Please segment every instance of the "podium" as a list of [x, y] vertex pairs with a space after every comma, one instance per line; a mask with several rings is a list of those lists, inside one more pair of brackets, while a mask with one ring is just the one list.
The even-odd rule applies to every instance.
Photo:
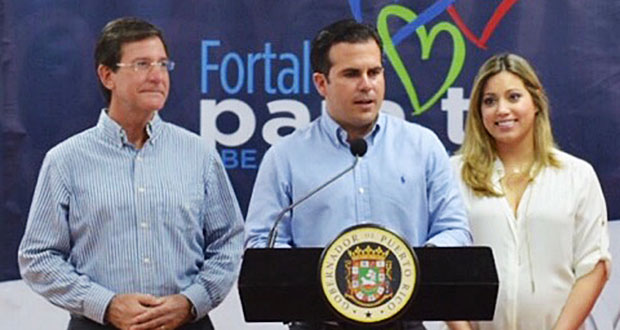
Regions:
[[[264, 249], [247, 249], [244, 255], [238, 287], [245, 319], [248, 322], [278, 322], [301, 321], [313, 322], [326, 321], [341, 321], [327, 303], [321, 292], [317, 269], [323, 248]], [[494, 313], [499, 283], [491, 249], [487, 247], [430, 247], [414, 249], [418, 259], [420, 271], [419, 287], [407, 309], [400, 315], [400, 320], [492, 320]]]

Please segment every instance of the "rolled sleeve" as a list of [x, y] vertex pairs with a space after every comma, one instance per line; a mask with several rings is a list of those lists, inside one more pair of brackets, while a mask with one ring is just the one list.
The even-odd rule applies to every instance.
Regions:
[[591, 272], [599, 261], [604, 261], [606, 266], [607, 276], [609, 276], [611, 262], [611, 255], [609, 251], [609, 238], [607, 212], [604, 197], [599, 183], [595, 173], [592, 167], [588, 164], [582, 177], [584, 179], [583, 188], [579, 190], [581, 194], [577, 210], [574, 237], [574, 268], [575, 276], [579, 278]]

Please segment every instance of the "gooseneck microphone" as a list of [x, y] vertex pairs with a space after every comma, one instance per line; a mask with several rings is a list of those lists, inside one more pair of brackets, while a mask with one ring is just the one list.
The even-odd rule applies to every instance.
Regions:
[[277, 237], [277, 228], [284, 215], [295, 207], [309, 198], [350, 171], [354, 169], [357, 164], [367, 151], [367, 142], [363, 139], [357, 139], [350, 142], [350, 152], [356, 157], [352, 165], [332, 178], [316, 188], [300, 199], [282, 210], [278, 215], [269, 233], [267, 248], [273, 248]]
[[365, 140], [363, 139], [357, 139], [350, 142], [350, 151], [356, 158], [356, 162], [360, 158], [364, 156], [367, 151], [367, 144]]

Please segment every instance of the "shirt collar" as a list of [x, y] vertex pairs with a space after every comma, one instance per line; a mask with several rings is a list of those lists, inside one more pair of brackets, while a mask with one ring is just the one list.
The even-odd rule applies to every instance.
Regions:
[[[350, 147], [347, 141], [348, 133], [334, 120], [326, 109], [324, 109], [320, 119], [320, 124], [322, 128], [327, 134], [330, 140], [334, 145], [339, 146]], [[378, 117], [370, 133], [367, 134], [364, 138], [370, 147], [372, 146], [377, 138], [378, 134], [383, 126], [385, 126], [386, 119], [385, 114], [379, 113]]]
[[[121, 125], [108, 116], [108, 108], [103, 108], [100, 114], [97, 126], [101, 131], [104, 136], [115, 144], [120, 148], [126, 145], [131, 145], [128, 140], [126, 132]], [[147, 123], [146, 130], [148, 137], [147, 143], [154, 144], [157, 137], [161, 130], [161, 125], [162, 121], [157, 112], [155, 112], [152, 119]]]
[[[500, 181], [505, 175], [505, 169], [501, 160], [499, 157], [496, 157], [493, 166], [493, 173], [491, 179], [493, 184], [500, 185]], [[529, 174], [531, 175], [531, 169]], [[532, 178], [532, 182], [534, 179], [536, 178]]]
[[501, 179], [504, 177], [505, 173], [504, 167], [499, 157], [496, 157], [493, 165], [493, 169], [492, 182], [495, 184], [499, 184]]

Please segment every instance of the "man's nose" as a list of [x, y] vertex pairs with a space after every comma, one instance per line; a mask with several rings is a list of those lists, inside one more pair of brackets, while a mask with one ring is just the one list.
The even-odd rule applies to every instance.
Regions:
[[151, 66], [148, 71], [148, 79], [154, 81], [159, 81], [163, 79], [168, 73], [166, 69], [158, 66]]
[[359, 88], [362, 90], [367, 90], [371, 88], [372, 86], [372, 82], [368, 74], [364, 74], [360, 76]]

